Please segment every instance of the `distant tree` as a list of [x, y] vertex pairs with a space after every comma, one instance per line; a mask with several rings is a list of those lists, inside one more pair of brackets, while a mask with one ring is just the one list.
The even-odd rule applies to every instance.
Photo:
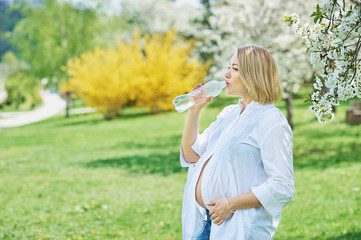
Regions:
[[10, 45], [7, 40], [3, 36], [5, 32], [10, 31], [12, 31], [17, 22], [21, 19], [22, 19], [22, 15], [21, 14], [18, 10], [14, 9], [12, 9], [8, 2], [4, 1], [0, 1], [0, 60], [4, 53], [5, 53], [9, 51], [15, 52], [16, 51], [15, 47]]
[[51, 79], [51, 83], [57, 85], [63, 74], [60, 68], [65, 65], [68, 59], [94, 47], [97, 34], [101, 31], [97, 15], [94, 10], [88, 9], [78, 9], [68, 3], [61, 2], [56, 0], [45, 0], [43, 5], [34, 8], [28, 7], [23, 7], [19, 9], [25, 18], [18, 22], [12, 32], [8, 32], [7, 37], [12, 44], [16, 46], [19, 52], [20, 56], [30, 64], [30, 70], [34, 75], [40, 79], [45, 78]]
[[41, 103], [41, 98], [39, 92], [40, 88], [40, 84], [34, 76], [28, 71], [24, 70], [25, 71], [20, 71], [9, 75], [5, 83], [5, 88], [7, 93], [7, 97], [5, 101], [1, 105], [0, 103], [0, 108], [5, 105], [9, 105], [16, 109], [23, 110], [28, 110], [33, 108]]
[[187, 35], [191, 32], [196, 31], [194, 25], [190, 20], [196, 15], [200, 15], [199, 11], [188, 6], [176, 6], [175, 1], [165, 0], [123, 0], [123, 7], [124, 13], [128, 15], [128, 23], [135, 29], [136, 27], [140, 29], [142, 33], [154, 34], [155, 33], [161, 34], [166, 33], [172, 28], [176, 28], [179, 34], [183, 35]]
[[2, 56], [0, 66], [0, 77], [3, 76], [5, 77], [16, 72], [21, 71], [22, 71], [28, 68], [27, 64], [23, 61], [19, 60], [16, 56], [12, 51], [8, 51]]
[[176, 31], [171, 31], [164, 35], [160, 34], [146, 35], [143, 38], [138, 30], [135, 35], [133, 41], [128, 42], [119, 42], [117, 47], [111, 48], [107, 50], [96, 48], [94, 52], [88, 52], [83, 54], [78, 58], [69, 61], [65, 70], [69, 73], [70, 81], [61, 88], [66, 92], [72, 91], [86, 102], [88, 106], [96, 107], [99, 111], [103, 113], [106, 119], [111, 119], [118, 115], [119, 111], [127, 106], [131, 106], [146, 107], [149, 111], [153, 113], [161, 111], [175, 109], [171, 102], [177, 95], [185, 93], [206, 76], [207, 72], [207, 66], [201, 65], [196, 57], [192, 57], [191, 53], [194, 45], [192, 41], [187, 41], [176, 37]]

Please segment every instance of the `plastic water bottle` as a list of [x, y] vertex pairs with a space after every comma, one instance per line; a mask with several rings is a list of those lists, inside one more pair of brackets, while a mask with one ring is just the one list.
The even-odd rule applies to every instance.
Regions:
[[198, 101], [206, 97], [212, 96], [213, 97], [218, 96], [226, 85], [225, 81], [220, 82], [218, 81], [210, 81], [201, 87], [187, 94], [178, 96], [171, 102], [175, 105], [175, 110], [180, 113], [185, 111], [192, 106]]

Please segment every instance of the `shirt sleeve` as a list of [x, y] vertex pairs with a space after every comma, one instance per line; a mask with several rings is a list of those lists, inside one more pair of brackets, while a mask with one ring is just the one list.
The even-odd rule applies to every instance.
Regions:
[[252, 191], [265, 209], [274, 217], [280, 216], [283, 210], [291, 200], [294, 194], [295, 189], [294, 184], [293, 159], [292, 148], [293, 150], [293, 135], [291, 129], [288, 124], [282, 123], [272, 128], [266, 135], [260, 145], [261, 156], [265, 171], [269, 178], [259, 186], [251, 188]]
[[[209, 140], [215, 131], [223, 121], [235, 105], [230, 105], [223, 109], [217, 116], [217, 117], [216, 121], [212, 122], [209, 127], [202, 132], [202, 134], [198, 135], [197, 139], [196, 140], [191, 147], [194, 152], [201, 156], [205, 153], [207, 146]], [[181, 145], [180, 152], [180, 163], [182, 167], [188, 167], [194, 164], [196, 163], [189, 163], [185, 161], [183, 154], [182, 146]]]

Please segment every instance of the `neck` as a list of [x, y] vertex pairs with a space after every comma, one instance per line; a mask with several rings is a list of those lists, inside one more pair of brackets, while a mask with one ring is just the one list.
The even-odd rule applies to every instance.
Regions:
[[244, 111], [249, 103], [253, 101], [253, 98], [250, 96], [244, 96], [242, 97], [243, 107], [242, 112]]

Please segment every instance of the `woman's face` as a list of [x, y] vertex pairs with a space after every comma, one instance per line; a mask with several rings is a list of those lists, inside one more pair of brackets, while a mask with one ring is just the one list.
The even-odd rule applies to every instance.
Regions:
[[237, 55], [234, 55], [231, 59], [229, 65], [230, 63], [229, 69], [225, 74], [227, 86], [225, 87], [227, 88], [226, 93], [231, 96], [239, 96], [244, 97], [248, 92], [246, 88], [244, 86], [240, 78], [240, 74], [238, 70], [239, 68]]

